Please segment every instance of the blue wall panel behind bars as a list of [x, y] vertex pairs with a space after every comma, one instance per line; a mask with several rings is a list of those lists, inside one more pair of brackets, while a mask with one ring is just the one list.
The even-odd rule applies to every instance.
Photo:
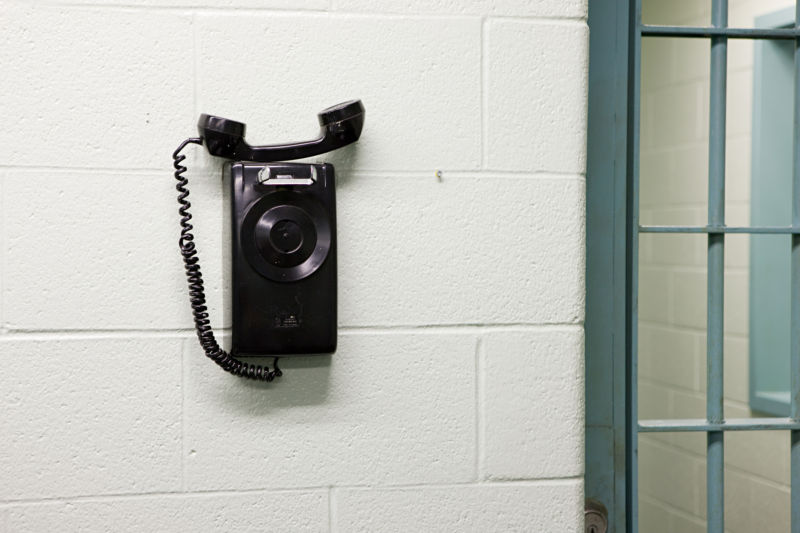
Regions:
[[[707, 512], [709, 533], [724, 533], [724, 432], [731, 431], [791, 430], [792, 533], [800, 533], [800, 136], [800, 88], [799, 13], [795, 10], [790, 28], [727, 29], [727, 0], [712, 0], [712, 28], [645, 26], [641, 25], [641, 0], [610, 0], [606, 2], [590, 2], [589, 23], [592, 30], [590, 72], [588, 169], [587, 174], [587, 290], [586, 346], [587, 367], [587, 496], [597, 497], [610, 508], [615, 533], [638, 532], [638, 436], [644, 432], [707, 432]], [[708, 39], [711, 47], [709, 121], [709, 210], [707, 226], [691, 227], [639, 226], [638, 214], [641, 36]], [[643, 232], [702, 233], [708, 238], [707, 410], [705, 419], [673, 420], [637, 420], [637, 390], [638, 233]], [[786, 258], [790, 249], [790, 267], [774, 285], [759, 286], [762, 279], [781, 277], [771, 270], [758, 275], [750, 300], [759, 306], [762, 300], [776, 306], [773, 295], [784, 294], [777, 312], [789, 317], [789, 371], [788, 418], [725, 419], [723, 408], [723, 303], [725, 234], [761, 234], [766, 239], [756, 239], [754, 268], [766, 268], [758, 242], [782, 242], [772, 250]], [[760, 50], [775, 53], [760, 64], [764, 68], [781, 67], [784, 76], [775, 88], [755, 87], [774, 104], [785, 98], [787, 85], [795, 106], [762, 107], [758, 120], [764, 122], [769, 114], [784, 111], [775, 130], [754, 132], [759, 139], [754, 147], [754, 188], [755, 199], [761, 202], [781, 188], [783, 199], [791, 198], [791, 223], [786, 212], [755, 212], [752, 227], [725, 227], [725, 142], [727, 42], [730, 38], [782, 40], [793, 50], [791, 73], [794, 83], [784, 77], [788, 52], [775, 42], [764, 43]], [[765, 162], [767, 150], [784, 149], [790, 141], [791, 194], [786, 188], [787, 160]], [[777, 390], [788, 385], [784, 382], [756, 381], [755, 392]], [[784, 349], [775, 343], [755, 351]], [[784, 178], [762, 177], [773, 172]], [[790, 129], [784, 117], [791, 115]], [[781, 26], [783, 21], [766, 25]]]
[[[794, 46], [791, 41], [762, 41], [755, 43], [754, 71], [751, 200], [751, 224], [757, 226], [787, 226], [791, 224], [791, 205], [789, 201], [792, 189], [793, 67]], [[790, 235], [759, 235], [750, 238], [749, 354], [750, 362], [750, 404], [753, 409], [777, 416], [789, 416], [789, 367], [790, 299], [788, 288], [790, 283]], [[762, 28], [784, 28], [793, 25], [794, 10], [790, 9], [757, 18], [756, 25]]]

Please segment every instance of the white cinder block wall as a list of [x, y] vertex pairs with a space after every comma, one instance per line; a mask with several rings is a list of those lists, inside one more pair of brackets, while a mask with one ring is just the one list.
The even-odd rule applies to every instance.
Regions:
[[[327, 0], [183, 0], [23, 2], [0, 1], [0, 108], [2, 260], [0, 531], [582, 531], [583, 403], [584, 183], [588, 36], [584, 0], [449, 1]], [[228, 376], [203, 357], [193, 332], [183, 272], [177, 248], [178, 222], [170, 154], [182, 139], [194, 135], [197, 116], [202, 111], [246, 121], [251, 143], [305, 139], [316, 133], [316, 111], [354, 96], [363, 99], [368, 113], [361, 142], [328, 157], [338, 171], [340, 344], [333, 357], [286, 359], [282, 381], [262, 386]], [[188, 160], [197, 234], [215, 325], [224, 333], [223, 308], [220, 164], [196, 149]]]

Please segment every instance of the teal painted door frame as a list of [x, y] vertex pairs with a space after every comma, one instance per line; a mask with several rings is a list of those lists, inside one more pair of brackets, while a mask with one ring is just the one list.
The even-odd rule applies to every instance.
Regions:
[[628, 117], [630, 46], [630, 6], [628, 0], [602, 0], [589, 2], [590, 52], [589, 78], [586, 236], [587, 244], [585, 346], [586, 374], [586, 462], [585, 495], [604, 504], [609, 514], [609, 531], [624, 533], [628, 530], [626, 519], [632, 492], [627, 481], [628, 441], [628, 396], [627, 353], [629, 312], [626, 296], [629, 280], [628, 236], [631, 229], [627, 226], [628, 200], [628, 131], [632, 126]]

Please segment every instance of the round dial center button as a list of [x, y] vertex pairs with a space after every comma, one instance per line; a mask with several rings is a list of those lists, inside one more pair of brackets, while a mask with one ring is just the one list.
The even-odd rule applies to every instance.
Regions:
[[270, 231], [269, 238], [271, 245], [278, 251], [287, 254], [291, 253], [299, 249], [303, 242], [303, 231], [299, 224], [292, 220], [284, 219], [275, 223]]

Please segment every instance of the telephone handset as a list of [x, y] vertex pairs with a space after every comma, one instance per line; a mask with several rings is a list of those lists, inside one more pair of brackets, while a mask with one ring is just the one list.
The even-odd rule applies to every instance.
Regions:
[[[365, 110], [358, 99], [325, 109], [318, 114], [320, 132], [315, 140], [277, 145], [252, 146], [244, 140], [246, 124], [225, 118], [203, 114], [198, 121], [199, 137], [186, 139], [173, 154], [181, 230], [179, 244], [186, 272], [195, 327], [205, 354], [225, 370], [238, 376], [268, 382], [283, 374], [276, 364], [279, 356], [333, 353], [336, 348], [336, 232], [334, 167], [330, 164], [286, 163], [282, 161], [311, 157], [351, 144], [359, 139], [363, 127]], [[228, 303], [232, 313], [231, 349], [228, 353], [218, 345], [211, 328], [191, 221], [188, 183], [182, 150], [189, 144], [204, 144], [210, 153], [230, 160], [223, 167], [226, 215], [225, 220], [230, 226], [231, 289]], [[273, 368], [247, 363], [238, 358], [249, 356], [271, 356], [275, 358]]]
[[201, 115], [198, 122], [198, 130], [209, 152], [213, 155], [235, 160], [261, 162], [265, 163], [306, 158], [328, 152], [342, 147], [357, 141], [363, 128], [364, 116], [364, 108], [360, 100], [352, 100], [328, 108], [318, 113], [320, 128], [319, 136], [313, 140], [302, 142], [275, 145], [251, 146], [244, 140], [246, 125], [240, 122], [205, 114]]

